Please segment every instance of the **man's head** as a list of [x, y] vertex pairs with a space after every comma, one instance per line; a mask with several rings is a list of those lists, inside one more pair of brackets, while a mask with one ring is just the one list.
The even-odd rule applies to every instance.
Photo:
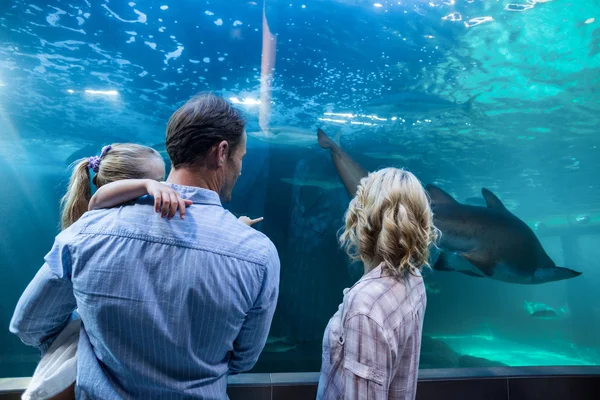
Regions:
[[207, 188], [219, 193], [221, 200], [225, 202], [230, 200], [232, 190], [238, 177], [241, 173], [242, 160], [246, 152], [246, 146], [245, 119], [239, 111], [223, 98], [210, 94], [200, 94], [191, 99], [174, 113], [169, 120], [166, 135], [166, 148], [172, 163], [172, 167], [175, 172], [184, 172], [188, 175], [186, 181], [200, 182]]

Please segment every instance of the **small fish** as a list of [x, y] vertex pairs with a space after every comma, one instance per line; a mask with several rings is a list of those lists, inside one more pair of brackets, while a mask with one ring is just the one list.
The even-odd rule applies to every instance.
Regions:
[[437, 288], [438, 287], [434, 284], [425, 282], [425, 288], [427, 293], [430, 294], [437, 294], [441, 292], [441, 290]]
[[280, 353], [289, 351], [295, 349], [297, 346], [292, 339], [286, 336], [284, 337], [278, 337], [268, 336], [263, 352], [272, 353]]
[[288, 344], [278, 343], [276, 344], [266, 344], [263, 350], [263, 352], [268, 353], [282, 353], [290, 351], [296, 349], [297, 345], [295, 344]]
[[586, 215], [582, 215], [584, 216], [580, 216], [576, 217], [576, 222], [580, 224], [584, 224], [590, 221], [590, 217]]
[[295, 186], [301, 186], [321, 188], [321, 189], [328, 190], [340, 189], [344, 187], [340, 182], [332, 180], [307, 179], [303, 178], [281, 178], [280, 180], [285, 183]]
[[554, 319], [558, 317], [558, 314], [552, 309], [545, 309], [543, 310], [539, 310], [534, 312], [529, 315], [534, 318], [545, 319]]

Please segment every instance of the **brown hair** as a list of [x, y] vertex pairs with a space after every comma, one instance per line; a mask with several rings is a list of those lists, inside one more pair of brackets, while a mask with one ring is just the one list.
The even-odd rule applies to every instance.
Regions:
[[239, 111], [223, 98], [210, 93], [201, 93], [191, 99], [178, 109], [169, 119], [166, 132], [166, 148], [174, 169], [195, 164], [202, 161], [207, 152], [217, 143], [226, 140], [233, 150], [239, 143], [245, 128], [246, 120]]
[[[128, 143], [126, 144], [113, 144], [110, 149], [101, 159], [98, 170], [93, 182], [98, 188], [108, 183], [125, 179], [139, 179], [148, 178], [148, 168], [152, 160], [158, 159], [162, 160], [160, 154], [150, 147]], [[89, 159], [76, 160], [67, 191], [61, 200], [62, 213], [61, 218], [61, 228], [64, 230], [80, 218], [88, 209], [89, 202], [92, 196], [92, 191], [90, 183], [90, 164]]]
[[423, 266], [428, 265], [429, 247], [438, 238], [438, 232], [433, 223], [433, 217], [428, 196], [418, 179], [411, 173], [402, 169], [386, 168], [371, 173], [361, 180], [356, 195], [351, 201], [345, 216], [345, 227], [339, 239], [341, 245], [352, 260], [361, 260], [372, 267], [383, 262], [385, 268], [396, 275], [403, 276], [415, 270], [422, 270]]

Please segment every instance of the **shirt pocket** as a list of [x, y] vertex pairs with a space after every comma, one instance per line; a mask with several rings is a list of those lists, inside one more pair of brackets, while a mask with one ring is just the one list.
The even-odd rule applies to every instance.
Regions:
[[383, 387], [385, 379], [385, 374], [381, 369], [374, 367], [369, 366], [352, 359], [344, 359], [344, 369], [351, 373], [355, 376], [355, 379], [364, 379], [370, 383], [374, 383], [377, 385], [375, 388], [379, 389]]

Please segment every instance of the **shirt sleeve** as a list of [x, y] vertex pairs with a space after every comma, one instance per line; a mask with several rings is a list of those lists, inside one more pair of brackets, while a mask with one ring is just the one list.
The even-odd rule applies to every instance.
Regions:
[[344, 329], [344, 399], [367, 400], [379, 400], [388, 399], [391, 365], [391, 349], [382, 327], [368, 316], [363, 314], [356, 314], [347, 320]]
[[280, 270], [280, 261], [275, 246], [271, 244], [272, 247], [269, 253], [262, 282], [262, 286], [258, 296], [253, 306], [248, 313], [238, 336], [234, 342], [233, 347], [234, 347], [230, 362], [229, 368], [231, 373], [238, 373], [249, 370], [254, 366], [259, 356], [265, 345], [278, 299]]
[[72, 314], [76, 307], [76, 303], [71, 280], [71, 255], [68, 247], [59, 235], [55, 241], [54, 246], [45, 258], [45, 262], [25, 290], [19, 300], [10, 323], [10, 331], [18, 336], [25, 344], [36, 347], [44, 353], [56, 337], [70, 320]]

